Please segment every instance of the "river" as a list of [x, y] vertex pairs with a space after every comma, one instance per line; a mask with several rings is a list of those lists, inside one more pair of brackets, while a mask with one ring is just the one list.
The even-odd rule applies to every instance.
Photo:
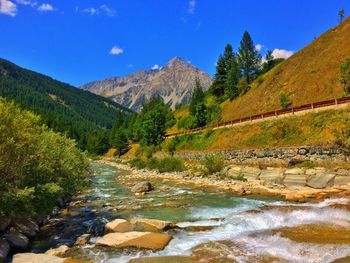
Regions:
[[[88, 245], [71, 249], [68, 254], [76, 259], [88, 260], [101, 263], [127, 262], [131, 259], [148, 256], [191, 255], [206, 262], [333, 262], [335, 259], [350, 256], [350, 224], [349, 199], [329, 199], [315, 204], [300, 204], [288, 203], [275, 199], [259, 197], [240, 197], [233, 194], [211, 189], [204, 189], [193, 186], [181, 186], [170, 183], [155, 182], [155, 190], [144, 196], [134, 196], [128, 188], [120, 184], [118, 178], [128, 176], [127, 172], [120, 171], [108, 165], [94, 163], [91, 168], [94, 174], [91, 178], [91, 184], [85, 196], [79, 197], [69, 209], [62, 210], [61, 214], [51, 220], [49, 225], [44, 227], [34, 241], [31, 250], [36, 253], [43, 252], [50, 248], [63, 244], [73, 245], [77, 238], [88, 231], [96, 233]], [[212, 226], [207, 231], [183, 230], [171, 230], [173, 239], [163, 251], [155, 252], [146, 250], [101, 248], [94, 245], [97, 237], [102, 234], [104, 224], [115, 218], [131, 219], [136, 218], [150, 218], [177, 222], [178, 226]]]

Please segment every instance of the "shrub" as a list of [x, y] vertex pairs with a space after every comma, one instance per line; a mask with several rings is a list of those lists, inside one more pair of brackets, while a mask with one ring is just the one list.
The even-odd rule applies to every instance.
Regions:
[[292, 103], [289, 98], [290, 94], [282, 93], [280, 95], [279, 101], [280, 99], [280, 104], [283, 109], [288, 108], [293, 105], [292, 104]]
[[348, 58], [342, 65], [341, 63], [340, 70], [341, 75], [340, 80], [341, 84], [345, 85], [344, 86], [344, 90], [346, 94], [350, 94], [350, 58]]
[[245, 174], [241, 173], [236, 177], [232, 179], [234, 180], [238, 180], [239, 181], [246, 182], [247, 180], [244, 176], [244, 175]]
[[158, 159], [156, 158], [152, 158], [148, 159], [146, 163], [146, 167], [152, 170], [154, 170], [158, 169], [159, 163]]
[[69, 197], [83, 186], [84, 177], [87, 173], [88, 167], [88, 162], [86, 157], [76, 146], [75, 142], [62, 135], [52, 131], [42, 124], [39, 117], [28, 111], [22, 110], [13, 103], [0, 99], [0, 188], [0, 217], [5, 216], [11, 217], [16, 216], [46, 215], [56, 204], [59, 197]]
[[160, 173], [169, 172], [180, 172], [185, 170], [184, 164], [183, 163], [181, 159], [170, 157], [165, 157], [167, 158], [160, 159], [158, 165], [158, 170]]
[[220, 154], [209, 154], [204, 157], [203, 163], [205, 170], [206, 174], [213, 174], [221, 172], [223, 169], [225, 164], [224, 157]]
[[135, 158], [129, 161], [129, 164], [133, 167], [138, 169], [142, 169], [146, 168], [146, 162], [140, 158], [138, 157]]

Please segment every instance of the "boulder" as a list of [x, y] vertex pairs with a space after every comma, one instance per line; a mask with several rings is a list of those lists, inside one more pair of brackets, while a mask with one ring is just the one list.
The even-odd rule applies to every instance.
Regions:
[[0, 219], [0, 232], [2, 232], [6, 231], [6, 230], [9, 226], [11, 222], [11, 219], [1, 218]]
[[339, 175], [335, 177], [334, 184], [336, 186], [341, 186], [345, 185], [350, 184], [350, 176], [339, 176]]
[[105, 231], [106, 233], [113, 232], [118, 232], [120, 233], [129, 232], [133, 230], [133, 225], [129, 222], [127, 220], [121, 219], [116, 219], [110, 222], [105, 225]]
[[23, 249], [27, 248], [28, 244], [29, 244], [29, 240], [26, 236], [21, 233], [16, 229], [12, 227], [11, 226], [10, 230], [5, 233], [4, 238], [9, 242], [10, 246], [19, 249]]
[[257, 180], [261, 172], [262, 171], [258, 168], [252, 167], [243, 167], [241, 171], [241, 172], [248, 181], [253, 180]]
[[120, 233], [110, 233], [104, 236], [96, 241], [96, 245], [120, 248], [134, 247], [142, 249], [163, 250], [170, 241], [172, 237], [168, 234], [147, 232], [142, 232], [132, 231], [134, 232]]
[[70, 249], [69, 247], [65, 245], [62, 245], [57, 248], [51, 249], [50, 249], [44, 253], [47, 255], [52, 256], [63, 257], [66, 252]]
[[263, 183], [274, 184], [281, 184], [283, 180], [283, 170], [278, 168], [269, 168], [271, 169], [262, 170], [260, 175], [259, 178]]
[[30, 238], [35, 236], [39, 231], [39, 227], [38, 226], [34, 221], [27, 219], [22, 218], [20, 219], [13, 219], [12, 222], [12, 226], [14, 227], [20, 232], [26, 236]]
[[7, 261], [7, 257], [10, 251], [10, 246], [6, 239], [0, 239], [0, 263], [8, 262]]
[[45, 254], [25, 253], [21, 253], [14, 255], [12, 263], [61, 263], [65, 262], [65, 259], [54, 256], [50, 256]]
[[328, 174], [320, 173], [318, 174], [312, 175], [308, 178], [307, 185], [308, 186], [312, 188], [321, 189], [328, 187], [330, 187], [334, 185], [335, 175], [333, 174]]
[[142, 182], [138, 183], [131, 188], [131, 191], [135, 193], [143, 193], [148, 192], [152, 190], [153, 190], [153, 188], [150, 182], [144, 181], [146, 182]]
[[84, 234], [79, 237], [78, 238], [75, 243], [76, 246], [82, 246], [88, 244], [88, 243], [90, 240], [92, 235], [90, 234]]
[[164, 231], [173, 228], [175, 225], [171, 222], [154, 219], [133, 219], [135, 220], [131, 220], [131, 224], [133, 225], [135, 230], [138, 231], [158, 232]]
[[305, 187], [306, 185], [307, 180], [308, 176], [303, 174], [286, 174], [283, 180], [283, 184], [286, 186], [294, 186]]

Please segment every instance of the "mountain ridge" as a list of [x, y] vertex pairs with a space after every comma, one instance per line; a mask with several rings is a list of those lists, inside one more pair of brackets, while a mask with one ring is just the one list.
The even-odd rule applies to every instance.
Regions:
[[209, 75], [177, 56], [174, 56], [164, 67], [157, 69], [143, 70], [139, 70], [126, 76], [118, 77], [110, 77], [103, 80], [93, 81], [81, 86], [80, 88], [109, 98], [133, 110], [140, 111], [143, 101], [155, 95], [161, 96], [168, 105], [174, 108], [176, 104], [184, 104], [188, 103], [193, 91], [196, 77], [200, 80], [204, 90], [207, 90], [211, 84], [212, 80]]

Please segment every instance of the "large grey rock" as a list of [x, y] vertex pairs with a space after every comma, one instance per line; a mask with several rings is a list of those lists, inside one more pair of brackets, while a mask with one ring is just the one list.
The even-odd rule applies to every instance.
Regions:
[[24, 219], [22, 218], [20, 219], [16, 219], [12, 220], [12, 226], [16, 228], [19, 231], [26, 236], [30, 238], [35, 236], [39, 231], [39, 227], [38, 226], [34, 221], [28, 219]]
[[308, 178], [307, 185], [307, 186], [318, 189], [322, 189], [324, 188], [333, 186], [334, 184], [335, 175], [333, 174], [326, 174], [320, 173], [318, 174], [312, 175]]
[[131, 191], [135, 193], [142, 193], [151, 191], [153, 189], [151, 183], [146, 181], [147, 182], [142, 182], [138, 183], [131, 188]]
[[19, 249], [24, 249], [28, 247], [29, 241], [27, 237], [21, 233], [16, 229], [12, 227], [11, 226], [10, 230], [5, 233], [4, 238], [8, 241], [12, 248], [13, 247]]
[[265, 170], [262, 170], [260, 175], [259, 178], [264, 184], [282, 184], [283, 178], [283, 170], [279, 168], [269, 168]]
[[7, 240], [5, 239], [0, 238], [0, 263], [3, 263], [7, 261], [7, 257], [10, 251], [10, 246]]

